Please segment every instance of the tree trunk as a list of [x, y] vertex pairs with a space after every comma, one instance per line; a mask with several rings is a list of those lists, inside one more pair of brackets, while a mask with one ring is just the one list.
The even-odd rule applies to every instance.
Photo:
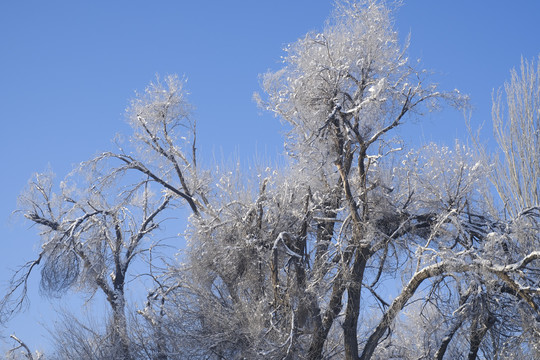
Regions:
[[357, 248], [352, 270], [352, 279], [347, 291], [348, 299], [343, 326], [344, 336], [345, 359], [350, 360], [358, 360], [358, 345], [357, 334], [358, 320], [360, 309], [360, 305], [362, 282], [363, 277], [366, 264], [369, 257], [369, 250], [367, 247]]
[[449, 344], [457, 331], [458, 331], [462, 324], [462, 320], [460, 318], [459, 320], [455, 322], [452, 328], [451, 328], [443, 339], [440, 346], [435, 355], [435, 359], [438, 360], [443, 360], [445, 354]]
[[118, 294], [115, 300], [116, 305], [113, 308], [112, 337], [112, 345], [115, 349], [114, 353], [117, 359], [126, 360], [130, 360], [133, 358], [130, 356], [129, 345], [129, 338], [127, 332], [127, 322], [125, 314], [125, 303], [124, 294]]
[[111, 335], [115, 358], [121, 360], [132, 360], [130, 353], [129, 338], [127, 328], [127, 320], [125, 314], [125, 308], [126, 306], [124, 290], [124, 276], [122, 272], [118, 271], [113, 279], [113, 285], [114, 291], [111, 297], [108, 299], [112, 309], [113, 317], [111, 327]]
[[334, 282], [332, 293], [330, 298], [330, 302], [321, 322], [316, 322], [307, 358], [311, 360], [318, 360], [322, 359], [322, 352], [330, 329], [336, 317], [342, 309], [342, 298], [345, 288], [342, 282], [342, 274], [338, 274]]
[[476, 360], [479, 349], [483, 339], [487, 332], [493, 325], [496, 319], [490, 314], [485, 321], [481, 322], [476, 319], [472, 321], [471, 328], [470, 348], [468, 356], [468, 360]]

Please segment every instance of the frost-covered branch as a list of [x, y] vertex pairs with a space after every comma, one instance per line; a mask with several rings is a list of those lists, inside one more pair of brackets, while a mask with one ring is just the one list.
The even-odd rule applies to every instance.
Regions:
[[194, 199], [192, 195], [183, 191], [179, 190], [179, 189], [160, 177], [149, 169], [143, 164], [132, 157], [124, 154], [104, 153], [103, 156], [106, 157], [111, 157], [119, 159], [127, 165], [127, 168], [136, 170], [147, 176], [168, 190], [186, 200], [194, 214], [198, 215], [199, 211]]
[[[15, 335], [11, 333], [10, 338], [16, 341], [19, 345], [15, 348], [9, 350], [9, 353], [13, 353], [14, 352], [20, 348], [23, 348], [25, 351], [25, 357], [29, 360], [34, 360], [34, 358], [30, 349], [26, 344]], [[40, 357], [38, 357], [38, 360], [39, 360]]]

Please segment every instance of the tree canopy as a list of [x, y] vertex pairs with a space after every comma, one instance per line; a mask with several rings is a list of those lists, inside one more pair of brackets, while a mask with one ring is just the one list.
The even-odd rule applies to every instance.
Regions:
[[[393, 26], [392, 8], [376, 0], [345, 1], [338, 1], [323, 31], [310, 33], [286, 47], [281, 69], [262, 75], [262, 94], [254, 95], [260, 106], [276, 115], [286, 126], [285, 146], [289, 162], [279, 167], [261, 165], [260, 170], [223, 167], [204, 169], [198, 163], [196, 127], [186, 95], [185, 81], [173, 76], [155, 80], [131, 102], [126, 114], [133, 133], [112, 152], [104, 152], [82, 164], [56, 186], [51, 172], [34, 175], [20, 199], [20, 212], [40, 229], [40, 255], [17, 271], [0, 308], [3, 319], [19, 310], [26, 296], [28, 276], [40, 267], [42, 291], [51, 296], [62, 296], [69, 288], [89, 297], [100, 291], [111, 309], [106, 326], [93, 328], [68, 315], [53, 335], [58, 346], [52, 357], [63, 359], [446, 359], [506, 358], [533, 359], [540, 357], [540, 255], [538, 185], [538, 145], [540, 69], [524, 59], [520, 72], [513, 71], [504, 92], [495, 93], [493, 118], [500, 155], [494, 157], [476, 141], [473, 149], [457, 141], [452, 148], [432, 143], [419, 148], [404, 143], [395, 130], [407, 120], [443, 106], [468, 107], [468, 98], [457, 91], [440, 90], [418, 63], [407, 58], [408, 43], [400, 44]], [[160, 251], [159, 233], [172, 216], [189, 212], [184, 258], [175, 257], [176, 252]], [[136, 274], [150, 278], [145, 303], [131, 306], [126, 296], [127, 278]], [[31, 359], [32, 353], [19, 338], [14, 339]]]

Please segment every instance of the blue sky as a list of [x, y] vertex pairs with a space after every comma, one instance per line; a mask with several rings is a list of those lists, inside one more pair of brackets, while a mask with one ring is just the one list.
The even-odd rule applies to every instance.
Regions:
[[[42, 171], [49, 166], [62, 178], [73, 166], [99, 152], [113, 148], [110, 141], [115, 134], [129, 132], [124, 120], [124, 110], [136, 90], [140, 91], [156, 76], [174, 73], [187, 77], [199, 130], [198, 141], [204, 162], [236, 156], [248, 161], [256, 154], [261, 158], [275, 159], [282, 150], [279, 121], [260, 111], [252, 100], [252, 93], [259, 90], [259, 74], [278, 67], [283, 47], [311, 30], [320, 30], [332, 7], [331, 0], [215, 1], [50, 1], [0, 1], [0, 119], [2, 127], [0, 162], [3, 167], [0, 183], [0, 284], [5, 285], [11, 270], [36, 255], [37, 234], [27, 223], [10, 215], [16, 208], [16, 199], [33, 172]], [[404, 0], [396, 14], [396, 27], [402, 39], [411, 32], [410, 58], [420, 58], [424, 67], [434, 71], [433, 79], [445, 90], [457, 88], [471, 96], [473, 108], [472, 121], [475, 125], [490, 121], [492, 91], [508, 80], [510, 68], [518, 66], [522, 55], [530, 59], [540, 55], [540, 2], [535, 0], [495, 1], [445, 0]], [[428, 115], [419, 121], [411, 122], [401, 131], [411, 142], [408, 147], [416, 147], [431, 140], [451, 144], [456, 137], [466, 141], [465, 122], [461, 113], [450, 110]], [[48, 348], [42, 324], [52, 324], [51, 305], [34, 291], [30, 310], [0, 330], [0, 336], [14, 332], [34, 348]]]

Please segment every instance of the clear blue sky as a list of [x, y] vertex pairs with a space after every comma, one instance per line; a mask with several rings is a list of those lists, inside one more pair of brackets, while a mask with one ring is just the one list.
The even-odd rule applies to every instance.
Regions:
[[[111, 149], [111, 140], [116, 133], [128, 131], [124, 118], [124, 109], [136, 90], [141, 90], [158, 74], [176, 73], [187, 77], [199, 130], [199, 146], [204, 161], [211, 162], [213, 154], [226, 159], [233, 153], [249, 161], [257, 152], [259, 157], [274, 158], [282, 149], [279, 121], [268, 114], [262, 114], [252, 100], [252, 92], [259, 90], [259, 74], [278, 67], [283, 47], [309, 31], [321, 29], [332, 7], [331, 0], [216, 1], [51, 1], [0, 1], [0, 119], [1, 123], [0, 162], [3, 168], [0, 180], [0, 281], [4, 286], [10, 275], [10, 270], [35, 256], [39, 236], [25, 222], [11, 216], [18, 195], [33, 172], [43, 171], [49, 164], [61, 179], [74, 165], [100, 151]], [[406, 0], [396, 14], [396, 27], [402, 39], [411, 32], [410, 58], [422, 58], [422, 64], [435, 72], [434, 78], [444, 90], [458, 89], [471, 95], [474, 110], [472, 119], [474, 124], [490, 121], [491, 93], [507, 79], [511, 68], [519, 65], [521, 57], [532, 58], [540, 55], [540, 1]], [[422, 121], [409, 125], [403, 135], [413, 140], [411, 148], [432, 140], [451, 144], [455, 137], [466, 139], [463, 115], [454, 110], [427, 115]], [[34, 291], [30, 310], [0, 330], [0, 336], [14, 332], [34, 348], [48, 348], [42, 324], [52, 324], [51, 305]]]

